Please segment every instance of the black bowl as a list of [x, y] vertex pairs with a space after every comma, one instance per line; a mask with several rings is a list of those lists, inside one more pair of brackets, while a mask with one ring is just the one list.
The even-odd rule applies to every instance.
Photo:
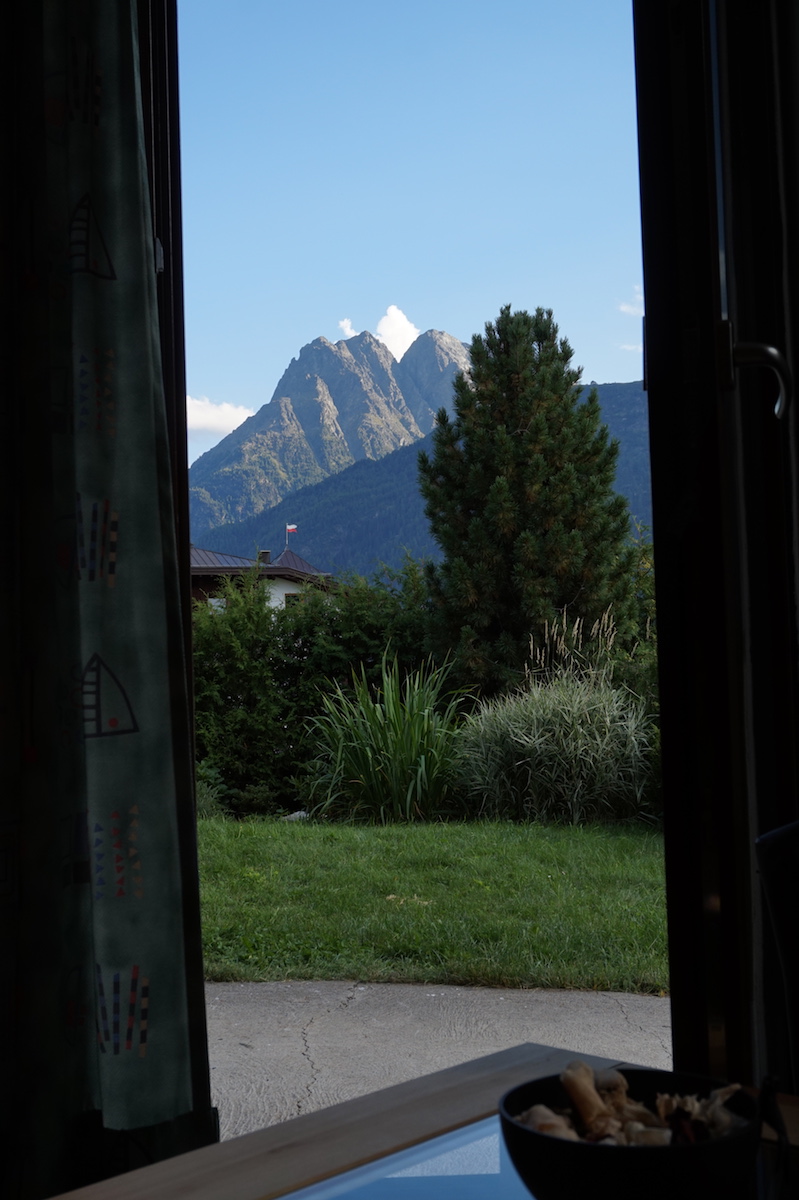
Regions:
[[[726, 1200], [749, 1200], [756, 1195], [756, 1160], [761, 1135], [757, 1100], [743, 1090], [732, 1095], [727, 1106], [748, 1121], [746, 1125], [722, 1137], [690, 1145], [658, 1146], [615, 1146], [563, 1140], [530, 1129], [513, 1119], [539, 1102], [555, 1109], [571, 1106], [558, 1076], [550, 1076], [515, 1087], [500, 1099], [499, 1110], [503, 1138], [513, 1165], [536, 1200], [562, 1200], [586, 1196], [607, 1196], [617, 1200]], [[657, 1093], [706, 1096], [724, 1083], [694, 1074], [643, 1069], [624, 1069], [629, 1097], [654, 1109]]]

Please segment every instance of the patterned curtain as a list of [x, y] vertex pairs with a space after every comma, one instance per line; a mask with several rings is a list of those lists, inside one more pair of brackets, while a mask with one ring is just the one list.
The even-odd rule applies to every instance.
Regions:
[[176, 494], [162, 365], [157, 276], [171, 247], [154, 230], [147, 137], [160, 137], [142, 103], [139, 31], [171, 5], [141, 0], [145, 21], [134, 0], [18, 0], [3, 39], [4, 194], [2, 199], [3, 353], [8, 472], [2, 486], [10, 532], [0, 670], [4, 761], [0, 797], [0, 929], [3, 939], [0, 1014], [4, 1038], [2, 1104], [4, 1196], [40, 1198], [215, 1140], [218, 1134], [209, 1094], [199, 938], [185, 614], [175, 515]]

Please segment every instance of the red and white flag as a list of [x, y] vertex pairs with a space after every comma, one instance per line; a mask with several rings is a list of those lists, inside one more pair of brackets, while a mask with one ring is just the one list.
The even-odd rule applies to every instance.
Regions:
[[296, 532], [298, 528], [296, 524], [286, 524], [286, 532]]

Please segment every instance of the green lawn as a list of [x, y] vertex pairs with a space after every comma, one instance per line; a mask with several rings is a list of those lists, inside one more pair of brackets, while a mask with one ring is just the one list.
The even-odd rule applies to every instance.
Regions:
[[515, 987], [579, 988], [664, 993], [668, 988], [662, 836], [637, 825], [576, 828], [485, 823], [360, 827], [302, 822], [201, 820], [199, 827], [206, 976], [216, 980], [352, 979], [363, 981], [443, 983]]

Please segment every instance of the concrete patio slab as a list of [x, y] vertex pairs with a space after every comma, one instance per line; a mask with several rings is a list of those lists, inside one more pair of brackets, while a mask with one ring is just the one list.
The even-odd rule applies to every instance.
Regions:
[[669, 998], [605, 992], [496, 989], [470, 987], [344, 982], [282, 982], [278, 983], [207, 983], [206, 991], [213, 1103], [219, 1107], [223, 1138], [229, 1138], [524, 1042], [533, 1042], [660, 1068], [671, 1068], [671, 1027]]

